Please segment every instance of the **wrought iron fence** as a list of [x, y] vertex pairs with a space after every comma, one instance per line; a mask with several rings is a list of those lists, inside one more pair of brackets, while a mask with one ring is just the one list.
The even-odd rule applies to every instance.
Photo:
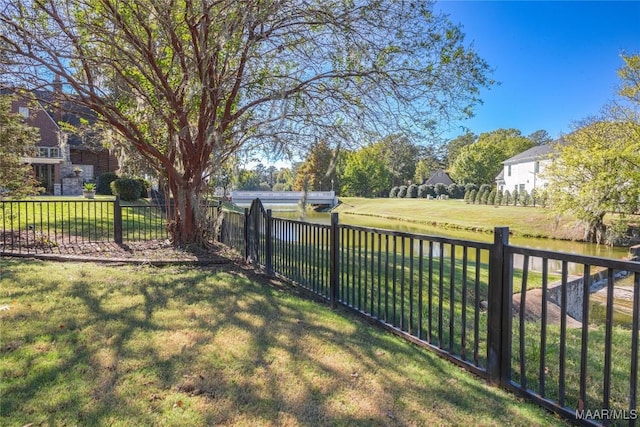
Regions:
[[[508, 228], [496, 228], [492, 244], [339, 224], [337, 214], [332, 215], [331, 226], [271, 217], [271, 211], [264, 211], [259, 202], [255, 202], [244, 218], [244, 250], [249, 259], [269, 272], [286, 278], [329, 301], [352, 309], [395, 333], [430, 349], [499, 385], [516, 392], [575, 422], [585, 425], [635, 425], [639, 411], [637, 399], [638, 355], [638, 331], [640, 327], [640, 263], [547, 251], [509, 245]], [[234, 247], [242, 246], [235, 240]]]
[[[163, 205], [122, 205], [118, 196], [112, 200], [21, 200], [17, 201], [7, 200], [0, 200], [0, 252], [37, 253], [51, 253], [63, 246], [97, 242], [113, 242], [118, 243], [151, 240], [160, 240], [169, 238], [166, 225], [167, 219], [167, 207]], [[215, 217], [219, 208], [217, 202], [206, 206], [210, 217]], [[169, 205], [169, 216], [173, 208]]]

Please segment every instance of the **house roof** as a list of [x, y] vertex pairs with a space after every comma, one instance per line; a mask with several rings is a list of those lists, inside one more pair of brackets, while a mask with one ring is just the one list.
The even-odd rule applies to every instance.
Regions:
[[543, 159], [550, 158], [552, 154], [555, 150], [555, 144], [550, 144], [540, 145], [536, 146], [514, 156], [504, 161], [503, 164], [506, 165], [523, 163]]
[[447, 186], [455, 182], [450, 178], [449, 174], [441, 169], [439, 169], [430, 176], [429, 179], [424, 182], [424, 184], [429, 185], [433, 185], [441, 183]]

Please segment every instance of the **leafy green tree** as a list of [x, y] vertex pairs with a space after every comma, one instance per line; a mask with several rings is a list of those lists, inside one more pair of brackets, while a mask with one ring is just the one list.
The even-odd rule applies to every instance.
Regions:
[[528, 138], [533, 141], [536, 145], [541, 145], [548, 144], [553, 141], [553, 140], [546, 130], [538, 130], [529, 135]]
[[459, 136], [447, 142], [445, 150], [446, 162], [449, 168], [451, 168], [461, 151], [465, 147], [474, 143], [478, 138], [474, 133], [469, 132]]
[[509, 158], [534, 146], [534, 142], [530, 139], [521, 135], [520, 131], [515, 129], [500, 129], [495, 131], [481, 134], [475, 143], [462, 147], [451, 168], [451, 176], [458, 182], [462, 183], [493, 184], [496, 177], [503, 167], [502, 162]]
[[38, 139], [38, 130], [25, 125], [22, 116], [11, 112], [11, 96], [0, 96], [0, 185], [0, 197], [19, 198], [35, 194], [39, 191], [39, 183], [34, 179], [32, 166], [24, 162], [25, 157], [35, 156], [36, 149], [35, 144]]
[[261, 190], [260, 184], [261, 184], [260, 176], [257, 171], [254, 170], [240, 169], [237, 174], [235, 189], [240, 190], [252, 191]]
[[[391, 174], [387, 169], [379, 153], [380, 146], [375, 144], [363, 148], [355, 152], [349, 154], [346, 159], [343, 173], [341, 178], [342, 194], [346, 196], [373, 197], [383, 196], [388, 193], [391, 183]], [[407, 187], [403, 186], [398, 194], [398, 197], [405, 197]], [[402, 189], [404, 187], [404, 194], [401, 195]]]
[[425, 136], [435, 131], [439, 123], [472, 116], [481, 89], [492, 85], [487, 64], [469, 47], [459, 26], [452, 24], [444, 14], [436, 12], [431, 1], [406, 2], [363, 0], [347, 6], [343, 0], [280, 1], [98, 0], [11, 0], [0, 7], [0, 57], [6, 58], [13, 83], [25, 87], [44, 87], [56, 75], [65, 87], [59, 99], [92, 110], [121, 143], [133, 147], [167, 182], [175, 207], [168, 227], [174, 244], [204, 243], [208, 240], [207, 211], [200, 204], [211, 164], [221, 165], [241, 149], [260, 148], [291, 152], [300, 147], [310, 147], [315, 139], [353, 143], [380, 136], [379, 128], [387, 134], [409, 132]]
[[552, 209], [559, 214], [571, 213], [585, 224], [585, 241], [602, 242], [607, 234], [607, 227], [604, 223], [604, 216], [609, 212], [616, 212], [623, 221], [629, 213], [637, 213], [640, 199], [640, 54], [622, 55], [623, 65], [618, 72], [621, 82], [618, 93], [626, 102], [610, 105], [604, 108], [600, 117], [589, 119], [573, 133], [564, 137], [566, 143], [559, 146], [559, 155], [549, 166], [544, 175], [549, 183], [543, 203], [549, 203]]
[[413, 180], [416, 172], [416, 166], [421, 154], [421, 148], [411, 142], [407, 137], [398, 135], [391, 135], [374, 144], [378, 146], [378, 151], [387, 169], [391, 173], [392, 185], [397, 186], [404, 185]]
[[327, 142], [323, 141], [318, 141], [311, 149], [309, 154], [301, 166], [297, 170], [294, 187], [294, 190], [300, 191], [306, 188], [308, 191], [318, 190], [316, 191], [329, 190], [331, 187], [332, 179], [335, 186], [337, 182], [337, 161], [338, 151], [331, 148]]
[[566, 144], [559, 146], [559, 156], [547, 168], [544, 175], [548, 181], [549, 202], [554, 211], [560, 214], [571, 213], [585, 224], [585, 240], [595, 242], [603, 242], [606, 229], [603, 218], [607, 212], [616, 212], [622, 215], [637, 212], [640, 195], [640, 123], [626, 122], [595, 121], [564, 137]]

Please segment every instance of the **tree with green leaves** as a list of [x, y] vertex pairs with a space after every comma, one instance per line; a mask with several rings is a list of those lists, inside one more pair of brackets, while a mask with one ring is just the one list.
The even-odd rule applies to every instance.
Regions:
[[132, 147], [165, 179], [175, 206], [167, 226], [174, 244], [204, 243], [208, 240], [207, 211], [200, 205], [212, 165], [222, 165], [241, 149], [262, 147], [271, 152], [291, 152], [302, 146], [308, 149], [315, 139], [353, 144], [382, 137], [378, 131], [429, 135], [443, 122], [471, 116], [482, 88], [492, 85], [487, 64], [469, 47], [459, 26], [452, 24], [445, 14], [434, 12], [434, 2], [313, 0], [306, 1], [166, 0], [6, 0], [0, 10], [0, 56], [7, 59], [10, 75], [3, 83], [33, 89], [42, 88], [58, 77], [65, 88], [56, 102], [89, 108], [116, 142]]
[[532, 147], [536, 144], [530, 139], [521, 135], [521, 131], [514, 129], [500, 129], [495, 131], [481, 134], [476, 142], [461, 148], [450, 170], [452, 178], [460, 183], [472, 183], [493, 185], [496, 177], [503, 167], [501, 162]]
[[33, 175], [32, 165], [25, 163], [25, 157], [35, 156], [36, 148], [35, 144], [38, 140], [38, 130], [25, 125], [22, 115], [11, 112], [11, 96], [1, 95], [0, 101], [0, 198], [20, 198], [38, 193], [39, 189], [39, 184]]
[[[391, 173], [387, 168], [381, 156], [379, 144], [374, 144], [351, 153], [346, 156], [344, 167], [341, 177], [341, 194], [345, 196], [370, 197], [380, 197], [388, 194], [391, 187]], [[403, 195], [398, 194], [398, 197], [405, 197]], [[404, 187], [406, 195], [406, 185]]]
[[317, 191], [330, 190], [332, 186], [332, 180], [334, 186], [338, 186], [337, 171], [338, 155], [340, 151], [332, 149], [330, 145], [325, 141], [318, 141], [311, 149], [305, 160], [297, 170], [295, 179], [294, 190], [300, 191], [302, 190]]
[[545, 170], [544, 175], [549, 183], [546, 193], [550, 207], [559, 214], [572, 214], [583, 222], [585, 231], [584, 237], [586, 241], [599, 242], [607, 240], [607, 227], [604, 222], [605, 215], [609, 212], [616, 212], [623, 221], [627, 214], [638, 212], [640, 195], [640, 55], [622, 55], [624, 64], [618, 72], [621, 82], [619, 93], [625, 102], [607, 105], [600, 116], [588, 119], [572, 133], [564, 137], [565, 143], [558, 146], [558, 156]]
[[474, 133], [468, 132], [465, 134], [457, 137], [447, 142], [445, 146], [445, 158], [447, 167], [451, 168], [455, 161], [458, 156], [463, 148], [474, 143], [478, 138]]

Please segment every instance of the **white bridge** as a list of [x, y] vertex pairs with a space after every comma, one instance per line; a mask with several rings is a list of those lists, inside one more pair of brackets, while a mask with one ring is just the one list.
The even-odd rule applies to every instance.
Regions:
[[[259, 198], [263, 204], [298, 204], [305, 196], [305, 192], [301, 191], [232, 191], [231, 196], [232, 202], [237, 205], [250, 205], [254, 199]], [[313, 205], [328, 205], [332, 207], [338, 203], [338, 199], [335, 195], [335, 191], [310, 191], [306, 193], [306, 203]]]

